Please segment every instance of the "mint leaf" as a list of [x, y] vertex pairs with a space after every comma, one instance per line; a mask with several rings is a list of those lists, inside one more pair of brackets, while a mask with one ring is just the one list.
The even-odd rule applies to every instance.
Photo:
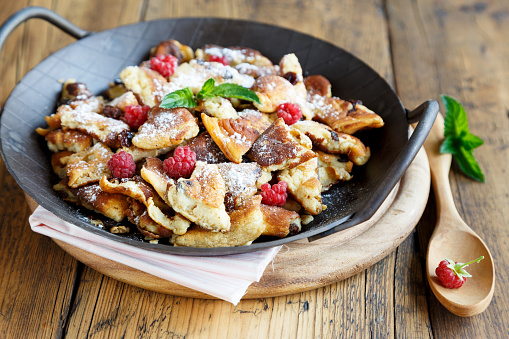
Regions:
[[459, 152], [452, 153], [457, 162], [460, 168], [465, 174], [474, 179], [481, 182], [485, 182], [485, 178], [483, 173], [479, 165], [473, 155], [473, 150], [468, 150], [461, 146], [460, 145]]
[[166, 95], [159, 106], [166, 109], [180, 107], [193, 108], [197, 106], [196, 100], [203, 100], [207, 98], [211, 98], [217, 96], [228, 98], [235, 98], [261, 103], [255, 92], [236, 84], [227, 83], [216, 86], [213, 78], [209, 78], [203, 85], [201, 89], [197, 94], [195, 99], [193, 94], [189, 87], [175, 91]]
[[455, 137], [460, 137], [462, 133], [469, 132], [467, 117], [466, 113], [462, 105], [458, 101], [451, 97], [445, 95], [441, 95], [442, 102], [443, 102], [446, 109], [446, 115], [444, 119], [444, 136], [448, 136], [451, 135]]
[[197, 104], [193, 96], [193, 94], [189, 87], [184, 88], [170, 93], [165, 96], [159, 106], [163, 108], [169, 109], [179, 107], [193, 108], [197, 106]]
[[484, 144], [484, 141], [480, 138], [472, 134], [468, 133], [469, 134], [465, 135], [461, 138], [461, 142], [463, 147], [468, 150], [472, 150]]
[[216, 96], [210, 92], [214, 89], [215, 83], [215, 82], [213, 78], [211, 78], [207, 80], [202, 87], [202, 89], [197, 93], [196, 98], [198, 100], [203, 100], [207, 98], [212, 98], [210, 97]]
[[447, 137], [443, 142], [441, 145], [440, 149], [440, 153], [454, 153], [458, 147], [458, 140], [452, 137]]
[[256, 93], [250, 90], [239, 85], [234, 84], [230, 83], [224, 83], [212, 89], [211, 93], [218, 96], [229, 98], [235, 98], [243, 100], [251, 101], [260, 104], [260, 101]]
[[474, 135], [469, 132], [468, 122], [466, 113], [463, 107], [458, 101], [451, 97], [444, 95], [440, 95], [446, 109], [446, 114], [444, 120], [444, 135], [445, 139], [440, 148], [440, 153], [452, 153], [462, 171], [470, 177], [481, 182], [485, 181], [484, 175], [478, 163], [473, 155], [473, 150], [484, 143], [482, 139]]

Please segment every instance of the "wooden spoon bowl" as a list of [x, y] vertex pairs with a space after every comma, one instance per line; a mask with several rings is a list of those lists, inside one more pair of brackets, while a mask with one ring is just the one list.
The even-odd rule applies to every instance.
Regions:
[[[460, 316], [472, 316], [481, 313], [489, 304], [492, 298], [494, 289], [494, 267], [489, 250], [478, 236], [472, 232], [460, 230], [452, 230], [436, 234], [428, 247], [427, 264], [427, 275], [430, 286], [437, 299], [449, 310], [453, 313]], [[439, 281], [435, 273], [435, 269], [443, 258], [455, 258], [453, 260], [460, 262], [467, 262], [482, 255], [484, 259], [478, 263], [471, 264], [465, 269], [473, 276], [466, 280], [462, 287], [458, 289], [453, 289], [445, 288]]]
[[[430, 165], [432, 182], [437, 202], [438, 221], [428, 246], [426, 265], [428, 281], [433, 292], [442, 305], [454, 314], [465, 317], [477, 315], [486, 309], [490, 303], [493, 296], [495, 281], [495, 273], [493, 261], [489, 250], [483, 241], [462, 219], [455, 207], [448, 176], [452, 158], [450, 154], [441, 154], [439, 150], [443, 140], [444, 130], [444, 122], [442, 116], [438, 114], [436, 121], [424, 145], [427, 153]], [[485, 256], [483, 260], [478, 263], [470, 264], [466, 269], [471, 275], [460, 288], [452, 289], [444, 287], [439, 281], [435, 273], [435, 269], [444, 258], [463, 263], [476, 259], [481, 256]]]

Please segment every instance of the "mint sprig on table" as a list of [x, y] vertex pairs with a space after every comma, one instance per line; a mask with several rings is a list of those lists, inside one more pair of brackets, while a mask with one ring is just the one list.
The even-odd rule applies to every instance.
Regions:
[[163, 99], [160, 105], [160, 107], [168, 109], [178, 107], [193, 108], [197, 106], [197, 100], [202, 100], [218, 96], [228, 98], [234, 98], [260, 103], [259, 99], [255, 92], [236, 84], [226, 83], [216, 86], [214, 79], [210, 78], [204, 84], [201, 89], [196, 95], [195, 97], [189, 87], [169, 93]]
[[473, 154], [473, 150], [484, 143], [482, 139], [474, 135], [469, 132], [468, 122], [466, 113], [463, 107], [458, 101], [451, 97], [444, 95], [440, 95], [446, 109], [446, 114], [444, 120], [444, 135], [445, 139], [440, 148], [440, 153], [452, 153], [462, 171], [468, 176], [481, 182], [485, 181], [484, 175], [480, 167]]

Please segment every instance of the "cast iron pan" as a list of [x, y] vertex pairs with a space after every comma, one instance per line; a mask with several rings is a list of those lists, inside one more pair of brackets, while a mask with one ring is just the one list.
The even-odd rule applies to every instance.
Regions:
[[[240, 253], [279, 245], [303, 238], [313, 240], [361, 223], [373, 215], [406, 170], [424, 141], [436, 117], [439, 105], [434, 101], [427, 101], [412, 112], [407, 112], [391, 87], [371, 68], [351, 54], [331, 44], [304, 34], [275, 26], [245, 21], [204, 18], [167, 19], [133, 24], [95, 33], [84, 31], [48, 9], [37, 7], [28, 7], [12, 15], [0, 28], [0, 48], [11, 31], [19, 24], [31, 18], [43, 18], [79, 40], [51, 55], [26, 74], [8, 97], [1, 118], [1, 150], [6, 166], [21, 188], [39, 204], [63, 219], [93, 233], [131, 245], [160, 252], [187, 255], [220, 255]], [[60, 79], [73, 78], [85, 83], [94, 94], [101, 94], [124, 67], [137, 64], [147, 59], [150, 48], [169, 38], [175, 39], [195, 49], [206, 44], [215, 44], [223, 46], [244, 46], [256, 49], [276, 63], [285, 53], [295, 52], [306, 74], [322, 74], [332, 82], [333, 95], [346, 99], [360, 99], [368, 107], [381, 115], [385, 122], [384, 128], [362, 132], [357, 135], [371, 149], [372, 157], [366, 165], [355, 169], [353, 180], [336, 186], [323, 195], [323, 203], [329, 207], [301, 230], [300, 234], [282, 239], [268, 238], [261, 239], [249, 246], [207, 249], [174, 247], [163, 244], [150, 244], [134, 238], [115, 235], [92, 225], [81, 210], [65, 202], [55, 194], [52, 185], [57, 182], [50, 165], [50, 154], [43, 139], [34, 132], [35, 128], [46, 125], [43, 117], [54, 112], [61, 89]], [[410, 140], [408, 136], [408, 123], [423, 116]]]

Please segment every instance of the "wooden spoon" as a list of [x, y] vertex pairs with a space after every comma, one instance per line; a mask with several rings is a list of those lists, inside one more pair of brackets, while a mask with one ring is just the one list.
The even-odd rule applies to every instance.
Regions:
[[[426, 267], [428, 281], [433, 292], [442, 305], [454, 314], [463, 317], [475, 316], [485, 310], [490, 303], [494, 292], [495, 280], [495, 273], [493, 261], [489, 250], [483, 241], [462, 219], [455, 207], [449, 181], [449, 174], [451, 163], [451, 154], [441, 154], [439, 150], [444, 137], [444, 121], [439, 112], [432, 129], [424, 144], [430, 164], [432, 183], [437, 202], [438, 221], [428, 245]], [[442, 286], [435, 273], [435, 269], [442, 259], [448, 258], [456, 262], [467, 262], [484, 255], [484, 260], [469, 265], [465, 270], [473, 276], [466, 279], [464, 285], [457, 289], [450, 289]]]

